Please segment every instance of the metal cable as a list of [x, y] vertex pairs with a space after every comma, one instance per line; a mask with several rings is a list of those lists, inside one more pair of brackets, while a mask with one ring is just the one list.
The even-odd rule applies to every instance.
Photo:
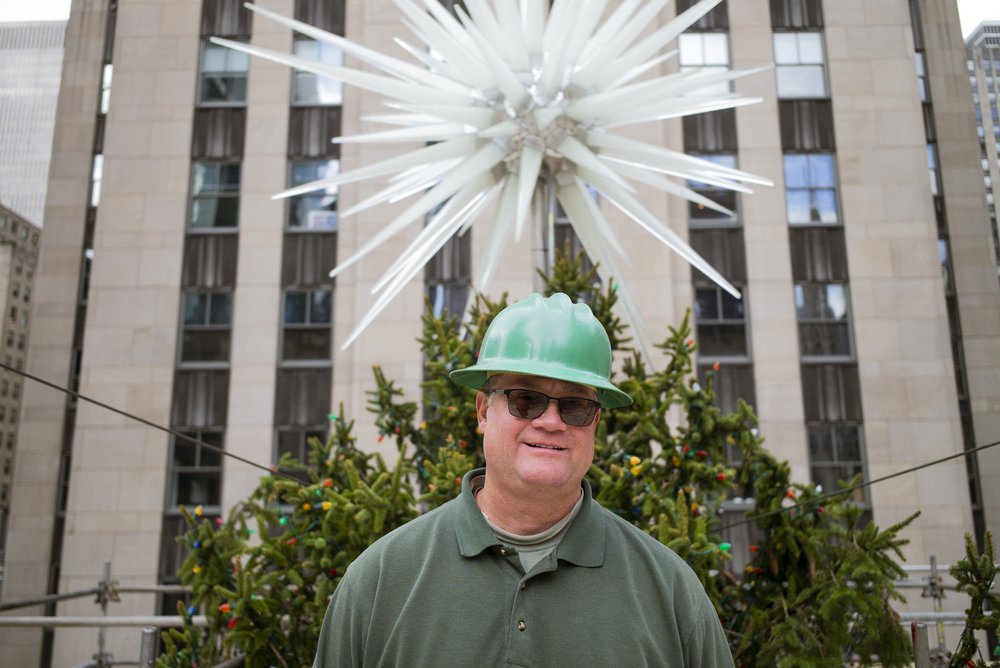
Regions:
[[76, 398], [95, 405], [138, 422], [152, 428], [162, 431], [181, 439], [210, 449], [223, 455], [283, 478], [302, 484], [302, 481], [274, 467], [262, 465], [219, 447], [170, 428], [165, 427], [97, 400], [90, 398], [75, 391], [61, 386], [15, 368], [9, 365], [0, 363], [0, 368], [7, 370]]

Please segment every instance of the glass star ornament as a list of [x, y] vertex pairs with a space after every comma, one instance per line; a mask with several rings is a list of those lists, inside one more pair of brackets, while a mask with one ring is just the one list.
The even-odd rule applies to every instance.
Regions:
[[489, 243], [473, 280], [475, 290], [485, 291], [507, 240], [520, 240], [533, 205], [553, 192], [604, 281], [614, 278], [625, 314], [642, 342], [649, 340], [635, 299], [621, 269], [629, 260], [592, 191], [733, 295], [740, 293], [639, 200], [634, 184], [641, 184], [727, 214], [728, 210], [689, 188], [687, 180], [748, 193], [748, 184], [770, 185], [769, 180], [615, 132], [618, 128], [735, 107], [760, 101], [732, 92], [719, 93], [719, 86], [761, 69], [725, 70], [693, 69], [662, 75], [658, 67], [677, 54], [666, 47], [723, 0], [702, 0], [658, 28], [655, 19], [669, 0], [623, 0], [614, 6], [600, 0], [514, 0], [466, 0], [451, 13], [435, 0], [393, 0], [416, 43], [395, 39], [408, 59], [394, 58], [342, 37], [250, 4], [249, 10], [338, 49], [368, 68], [338, 66], [214, 37], [215, 43], [383, 95], [390, 113], [365, 118], [392, 128], [332, 139], [340, 143], [421, 142], [425, 145], [381, 161], [286, 190], [275, 197], [288, 197], [369, 179], [388, 178], [386, 188], [341, 212], [340, 219], [388, 202], [417, 198], [404, 210], [369, 238], [329, 273], [334, 277], [413, 223], [427, 223], [373, 286], [376, 299], [342, 346], [346, 349], [449, 239], [476, 224], [485, 225]]

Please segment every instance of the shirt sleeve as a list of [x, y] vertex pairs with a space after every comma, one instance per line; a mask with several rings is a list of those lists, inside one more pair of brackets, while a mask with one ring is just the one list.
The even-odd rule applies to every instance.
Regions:
[[365, 626], [363, 616], [349, 578], [346, 574], [334, 592], [324, 618], [312, 668], [337, 668], [362, 667], [364, 660]]
[[695, 616], [696, 620], [689, 632], [689, 638], [686, 644], [687, 664], [688, 668], [734, 668], [734, 661], [723, 628], [713, 606], [705, 595], [698, 607], [699, 614]]

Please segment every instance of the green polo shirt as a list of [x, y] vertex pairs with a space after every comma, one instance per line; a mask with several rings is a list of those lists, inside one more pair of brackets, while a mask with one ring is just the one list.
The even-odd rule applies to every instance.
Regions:
[[349, 567], [329, 604], [313, 668], [352, 666], [420, 666], [449, 667], [486, 666], [556, 667], [607, 666], [733, 667], [733, 662], [718, 618], [698, 579], [684, 561], [659, 542], [597, 504], [585, 480], [583, 505], [557, 549], [525, 575], [514, 547], [504, 545], [492, 534], [475, 502], [469, 482], [482, 469], [465, 475], [460, 497], [412, 521], [378, 540]]

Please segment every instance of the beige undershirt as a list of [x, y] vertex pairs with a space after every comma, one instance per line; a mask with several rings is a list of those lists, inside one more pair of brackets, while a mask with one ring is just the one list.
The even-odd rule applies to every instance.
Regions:
[[[484, 519], [496, 537], [505, 544], [515, 546], [524, 573], [529, 573], [536, 564], [544, 559], [558, 546], [565, 534], [568, 527], [579, 511], [582, 506], [584, 497], [582, 487], [579, 498], [573, 508], [553, 526], [539, 533], [530, 535], [521, 535], [508, 532], [492, 522], [488, 516], [483, 512]], [[485, 474], [473, 478], [470, 482], [471, 489], [474, 495], [478, 495], [485, 483]]]

